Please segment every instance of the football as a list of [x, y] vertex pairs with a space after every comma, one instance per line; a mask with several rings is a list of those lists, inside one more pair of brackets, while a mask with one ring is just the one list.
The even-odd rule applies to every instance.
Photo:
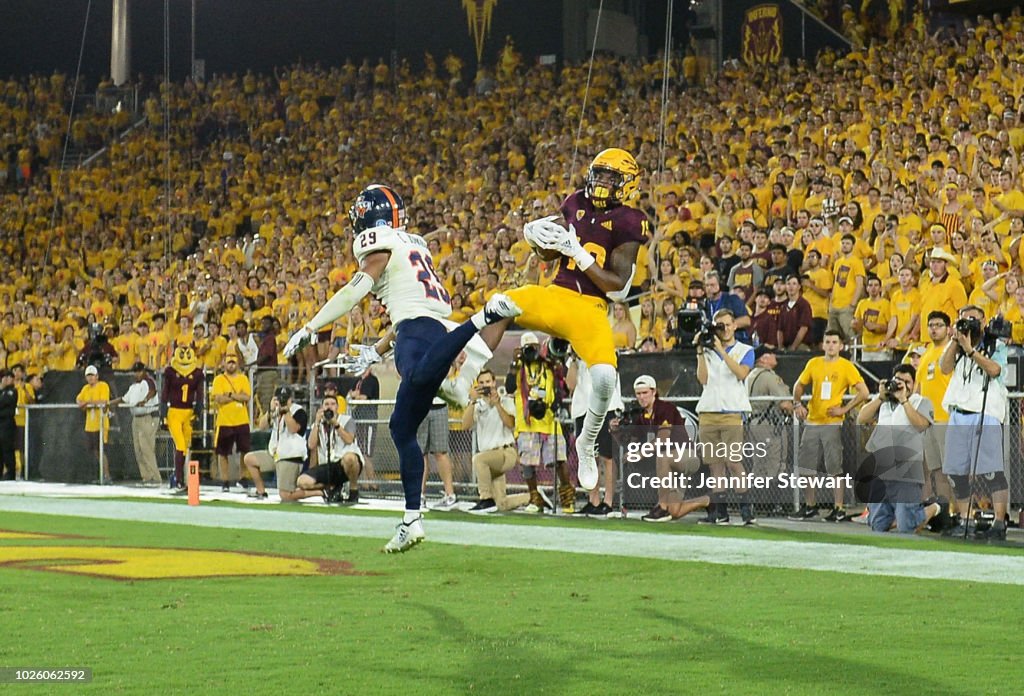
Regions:
[[562, 255], [559, 251], [550, 249], [544, 249], [535, 245], [531, 244], [530, 245], [531, 250], [545, 262], [549, 262], [557, 260]]

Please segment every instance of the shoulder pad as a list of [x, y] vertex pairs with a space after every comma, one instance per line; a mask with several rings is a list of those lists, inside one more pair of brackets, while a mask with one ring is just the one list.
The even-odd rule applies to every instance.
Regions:
[[357, 262], [369, 254], [378, 251], [392, 251], [400, 242], [400, 237], [398, 231], [388, 226], [380, 226], [367, 229], [355, 238], [353, 242], [353, 252]]

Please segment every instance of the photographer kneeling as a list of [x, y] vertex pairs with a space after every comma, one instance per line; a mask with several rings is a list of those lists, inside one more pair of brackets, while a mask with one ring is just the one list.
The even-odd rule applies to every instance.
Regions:
[[914, 392], [914, 369], [909, 365], [898, 365], [891, 379], [879, 382], [879, 394], [860, 409], [857, 419], [858, 425], [865, 426], [877, 422], [865, 448], [869, 454], [858, 474], [859, 493], [868, 504], [870, 527], [877, 532], [889, 532], [894, 522], [899, 533], [914, 533], [939, 515], [932, 528], [938, 532], [948, 519], [946, 508], [948, 501], [940, 499], [927, 505], [921, 503], [923, 487], [924, 433], [933, 423], [934, 407], [928, 398]]
[[950, 478], [961, 522], [954, 535], [965, 535], [971, 527], [970, 512], [972, 479], [975, 475], [985, 479], [991, 496], [995, 515], [994, 523], [985, 530], [978, 529], [976, 534], [992, 539], [1006, 539], [1005, 519], [1008, 506], [1008, 483], [1005, 476], [1002, 446], [1002, 427], [1007, 411], [1008, 394], [1004, 379], [1007, 357], [1008, 321], [998, 316], [983, 330], [984, 313], [978, 306], [969, 305], [961, 309], [949, 342], [938, 363], [943, 375], [952, 375], [942, 405], [950, 414], [946, 438], [946, 452], [942, 471]]
[[506, 474], [518, 463], [514, 436], [515, 418], [515, 403], [513, 398], [498, 391], [493, 372], [486, 368], [479, 373], [476, 387], [470, 390], [471, 401], [463, 413], [463, 427], [474, 432], [478, 452], [471, 458], [478, 485], [479, 501], [468, 511], [472, 514], [488, 514], [493, 512], [513, 510], [531, 501], [528, 493], [506, 495]]
[[294, 394], [288, 385], [281, 385], [276, 388], [267, 413], [259, 419], [272, 429], [268, 449], [247, 452], [242, 460], [254, 483], [255, 489], [249, 495], [261, 501], [269, 498], [260, 472], [275, 471], [280, 498], [284, 502], [295, 501], [307, 496], [297, 489], [297, 478], [306, 461], [308, 453], [306, 439], [308, 419], [306, 411], [294, 401]]
[[[683, 444], [689, 441], [682, 416], [674, 405], [659, 398], [654, 377], [642, 374], [634, 380], [635, 407], [626, 411], [621, 418], [613, 418], [610, 422], [610, 433], [629, 451], [639, 451], [638, 445], [651, 443], [655, 441]], [[706, 508], [711, 499], [707, 496], [683, 500], [679, 494], [678, 487], [660, 485], [660, 481], [670, 480], [673, 471], [688, 476], [693, 475], [699, 467], [699, 461], [694, 457], [678, 458], [662, 453], [655, 458], [656, 477], [660, 480], [657, 488], [658, 502], [641, 520], [648, 522], [665, 522], [680, 518], [695, 510]], [[627, 486], [633, 476], [626, 475]], [[627, 454], [626, 462], [631, 461]]]
[[357, 481], [364, 467], [362, 452], [356, 440], [356, 422], [347, 415], [338, 413], [339, 404], [336, 396], [326, 395], [315, 416], [308, 440], [311, 468], [298, 476], [296, 493], [303, 497], [319, 494], [323, 495], [325, 502], [342, 502], [341, 493], [344, 483], [350, 483], [348, 503], [357, 503], [359, 498]]

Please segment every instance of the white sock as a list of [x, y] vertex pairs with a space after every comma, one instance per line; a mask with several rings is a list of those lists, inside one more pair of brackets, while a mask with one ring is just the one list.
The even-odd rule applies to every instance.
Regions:
[[403, 523], [409, 524], [421, 518], [422, 516], [419, 510], [406, 510], [403, 519]]
[[475, 327], [479, 330], [483, 329], [487, 325], [484, 314], [484, 310], [480, 310], [471, 317], [471, 321]]
[[614, 394], [615, 386], [618, 377], [616, 369], [610, 364], [598, 364], [589, 367], [589, 374], [591, 378], [592, 389], [580, 439], [580, 447], [589, 450], [595, 447], [597, 438], [604, 422], [609, 405]]
[[465, 349], [466, 358], [460, 368], [458, 373], [460, 377], [465, 377], [471, 384], [475, 382], [485, 364], [493, 357], [493, 353], [489, 348], [484, 340], [477, 334], [470, 340]]
[[605, 420], [605, 415], [596, 413], [589, 407], [584, 419], [583, 426], [577, 445], [580, 450], [593, 450], [596, 445], [596, 441]]

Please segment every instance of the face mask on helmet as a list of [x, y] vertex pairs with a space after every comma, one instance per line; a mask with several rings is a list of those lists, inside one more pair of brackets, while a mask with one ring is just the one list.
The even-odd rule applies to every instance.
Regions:
[[595, 157], [588, 171], [585, 192], [597, 208], [621, 204], [634, 197], [638, 190], [639, 169], [633, 157], [627, 151], [616, 148], [611, 148], [600, 153]]
[[622, 175], [610, 169], [591, 167], [588, 173], [587, 184], [587, 194], [595, 204], [600, 206], [607, 205], [609, 201], [614, 201], [622, 186]]

